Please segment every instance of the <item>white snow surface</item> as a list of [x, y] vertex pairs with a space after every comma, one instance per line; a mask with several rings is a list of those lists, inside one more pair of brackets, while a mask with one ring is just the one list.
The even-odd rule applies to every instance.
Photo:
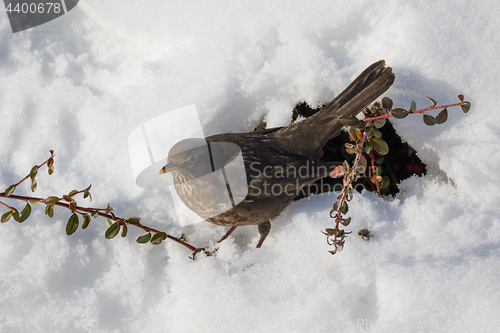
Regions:
[[[314, 106], [330, 101], [368, 65], [383, 58], [396, 74], [395, 84], [387, 93], [398, 107], [408, 108], [412, 99], [421, 107], [429, 106], [426, 94], [443, 104], [457, 102], [461, 92], [473, 106], [467, 115], [458, 107], [450, 108], [448, 122], [429, 128], [418, 114], [395, 122], [396, 129], [429, 167], [428, 176], [411, 178], [401, 183], [402, 193], [392, 200], [365, 192], [354, 196], [350, 209], [352, 235], [347, 238], [344, 251], [332, 256], [321, 230], [334, 225], [328, 214], [336, 197], [323, 195], [295, 202], [274, 221], [271, 233], [261, 249], [254, 248], [258, 238], [256, 227], [241, 227], [221, 246], [216, 256], [190, 259], [188, 249], [168, 240], [157, 246], [134, 242], [143, 232], [130, 227], [128, 237], [105, 240], [106, 220], [94, 219], [88, 228], [66, 237], [65, 228], [70, 212], [59, 208], [52, 219], [44, 215], [44, 208], [33, 207], [32, 216], [22, 225], [12, 220], [0, 225], [0, 332], [497, 332], [499, 328], [500, 290], [500, 154], [500, 116], [495, 103], [500, 86], [500, 7], [496, 1], [244, 1], [106, 1], [86, 0], [62, 17], [33, 29], [13, 34], [2, 6], [0, 15], [0, 190], [22, 179], [34, 165], [47, 159], [50, 149], [55, 150], [55, 172], [51, 177], [41, 168], [35, 196], [60, 195], [92, 185], [93, 207], [103, 207], [109, 201], [119, 217], [140, 216], [144, 224], [178, 235], [185, 232], [190, 242], [198, 246], [213, 244], [227, 229], [204, 222], [182, 228], [175, 223], [167, 191], [138, 188], [132, 176], [126, 137], [140, 123], [171, 110], [196, 103], [206, 133], [249, 131], [264, 119], [269, 127], [289, 124], [293, 105], [304, 100]], [[370, 229], [375, 237], [368, 243], [355, 234], [362, 228]], [[22, 184], [15, 193], [30, 195], [29, 184]], [[24, 207], [15, 201], [3, 199], [11, 206]]]

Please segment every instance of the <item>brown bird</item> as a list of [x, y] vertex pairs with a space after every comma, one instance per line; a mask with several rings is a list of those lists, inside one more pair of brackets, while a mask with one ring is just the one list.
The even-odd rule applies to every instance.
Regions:
[[271, 228], [270, 221], [280, 214], [296, 197], [301, 188], [327, 176], [337, 163], [320, 161], [326, 141], [338, 136], [343, 125], [337, 120], [341, 116], [354, 116], [375, 100], [391, 86], [394, 80], [394, 75], [390, 67], [385, 67], [385, 62], [381, 60], [371, 65], [356, 78], [352, 83], [329, 104], [312, 116], [288, 126], [273, 128], [245, 133], [231, 133], [214, 135], [201, 139], [187, 139], [179, 142], [171, 148], [166, 165], [161, 169], [160, 173], [172, 172], [176, 191], [183, 203], [202, 218], [212, 223], [231, 227], [221, 241], [229, 236], [238, 226], [251, 225], [258, 225], [260, 236], [257, 247], [261, 246]]

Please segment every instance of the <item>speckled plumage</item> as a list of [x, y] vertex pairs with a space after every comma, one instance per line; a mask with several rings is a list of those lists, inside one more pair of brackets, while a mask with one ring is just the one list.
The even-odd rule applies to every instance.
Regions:
[[342, 126], [338, 120], [339, 116], [354, 116], [375, 100], [391, 86], [394, 80], [394, 75], [390, 67], [385, 67], [384, 61], [380, 61], [370, 66], [328, 105], [311, 117], [287, 126], [246, 133], [231, 133], [214, 135], [204, 139], [210, 145], [225, 142], [236, 144], [222, 147], [228, 163], [240, 152], [233, 147], [240, 147], [245, 167], [248, 193], [244, 199], [234, 207], [221, 213], [219, 198], [227, 190], [224, 184], [210, 184], [198, 178], [211, 172], [208, 158], [197, 158], [207, 154], [207, 150], [195, 148], [185, 149], [197, 145], [195, 141], [203, 139], [187, 139], [175, 145], [170, 151], [168, 164], [163, 168], [164, 172], [172, 171], [176, 190], [182, 201], [202, 218], [214, 224], [231, 226], [230, 233], [238, 226], [249, 225], [258, 225], [261, 236], [257, 247], [261, 246], [270, 229], [270, 221], [280, 214], [293, 200], [301, 188], [327, 176], [335, 164], [320, 161], [322, 150], [328, 140], [338, 135]]

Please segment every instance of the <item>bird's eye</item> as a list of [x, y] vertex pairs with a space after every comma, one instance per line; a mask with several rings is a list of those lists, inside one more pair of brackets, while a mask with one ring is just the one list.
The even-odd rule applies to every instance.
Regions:
[[189, 165], [190, 164], [194, 164], [196, 162], [196, 158], [194, 156], [190, 155], [188, 158]]

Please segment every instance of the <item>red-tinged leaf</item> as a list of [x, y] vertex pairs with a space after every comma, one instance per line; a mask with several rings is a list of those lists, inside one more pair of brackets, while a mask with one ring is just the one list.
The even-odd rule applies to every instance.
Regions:
[[464, 100], [464, 96], [465, 95], [461, 94], [459, 95], [458, 96], [459, 99], [462, 103]]
[[339, 165], [330, 173], [330, 177], [335, 178], [341, 177], [345, 174], [344, 173], [345, 168], [341, 165]]

